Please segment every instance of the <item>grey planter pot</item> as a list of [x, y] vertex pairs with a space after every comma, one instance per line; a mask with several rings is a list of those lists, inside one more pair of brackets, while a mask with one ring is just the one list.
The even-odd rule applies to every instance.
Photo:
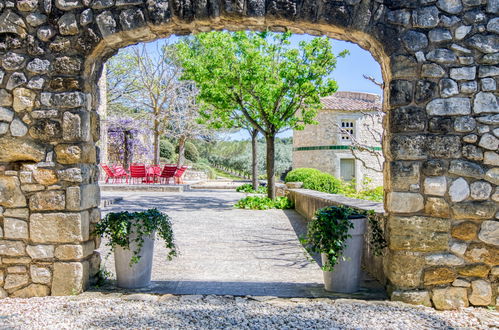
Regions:
[[133, 255], [133, 251], [137, 248], [135, 241], [136, 233], [132, 232], [130, 236], [130, 249], [125, 249], [119, 246], [115, 247], [115, 265], [117, 280], [117, 286], [121, 288], [133, 289], [146, 287], [150, 285], [154, 247], [154, 242], [155, 232], [150, 236], [144, 238], [144, 243], [141, 249], [139, 262], [130, 266], [130, 261]]
[[[361, 263], [363, 250], [364, 238], [363, 236], [365, 232], [367, 223], [367, 219], [365, 217], [350, 220], [354, 223], [354, 228], [350, 229], [349, 233], [352, 237], [346, 241], [346, 249], [342, 252], [345, 259], [336, 264], [333, 271], [323, 271], [325, 290], [328, 291], [343, 293], [352, 293], [359, 290], [361, 277], [362, 273], [361, 268]], [[324, 253], [321, 257], [323, 265], [328, 261]]]

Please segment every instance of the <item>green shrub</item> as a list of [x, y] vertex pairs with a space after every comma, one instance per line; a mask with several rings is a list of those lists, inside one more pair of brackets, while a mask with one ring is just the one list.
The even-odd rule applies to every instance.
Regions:
[[334, 194], [338, 194], [342, 192], [342, 188], [343, 184], [342, 181], [327, 173], [318, 173], [310, 176], [303, 181], [303, 188]]
[[381, 202], [383, 201], [384, 197], [384, 191], [383, 186], [379, 186], [374, 188], [361, 191], [357, 193], [355, 198], [374, 201]]
[[274, 200], [271, 199], [265, 196], [260, 196], [248, 196], [238, 201], [235, 205], [236, 208], [247, 209], [261, 210], [274, 209], [274, 208], [279, 209], [289, 209], [293, 208], [293, 203], [286, 197], [278, 197]]
[[322, 173], [319, 170], [311, 168], [300, 168], [292, 170], [286, 175], [285, 180], [285, 182], [303, 182], [309, 177], [314, 174], [318, 174]]
[[266, 194], [267, 192], [267, 188], [263, 186], [259, 186], [257, 190], [255, 191], [252, 184], [246, 183], [248, 184], [244, 184], [236, 188], [236, 192], [253, 193]]
[[165, 140], [160, 140], [160, 157], [165, 159], [170, 160], [174, 158], [175, 151], [174, 148], [173, 144], [168, 140], [164, 139]]
[[[185, 144], [185, 152], [184, 154], [186, 159], [192, 161], [192, 162], [196, 162], [199, 160], [200, 156], [198, 151], [195, 145], [191, 142], [187, 141]], [[175, 151], [178, 155], [179, 151], [179, 147], [178, 144], [175, 148]]]

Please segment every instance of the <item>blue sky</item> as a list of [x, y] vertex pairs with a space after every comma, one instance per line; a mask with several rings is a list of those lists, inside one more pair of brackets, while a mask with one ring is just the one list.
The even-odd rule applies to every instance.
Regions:
[[[333, 49], [336, 54], [346, 49], [351, 53], [344, 58], [338, 58], [337, 67], [331, 76], [337, 81], [339, 87], [339, 91], [355, 91], [381, 94], [380, 88], [371, 82], [363, 78], [364, 74], [374, 77], [378, 81], [382, 81], [381, 69], [380, 66], [368, 51], [364, 50], [357, 45], [353, 43], [331, 39], [333, 45]], [[299, 42], [303, 40], [308, 41], [315, 37], [308, 35], [294, 35], [290, 38], [292, 44], [298, 45]], [[234, 140], [245, 139], [249, 139], [249, 135], [245, 132], [231, 134], [229, 138]], [[166, 41], [173, 42], [178, 38], [173, 35], [171, 38], [156, 41], [148, 44], [147, 47], [155, 48], [158, 42], [162, 43]], [[285, 137], [292, 136], [292, 131], [288, 130], [278, 136]]]

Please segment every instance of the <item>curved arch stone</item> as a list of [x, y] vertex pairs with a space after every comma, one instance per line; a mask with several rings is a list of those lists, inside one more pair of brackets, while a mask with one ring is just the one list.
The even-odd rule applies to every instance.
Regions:
[[[18, 66], [9, 59], [0, 70], [0, 90], [9, 90], [3, 103], [8, 119], [0, 121], [0, 176], [19, 179], [12, 198], [18, 202], [4, 205], [5, 209], [25, 207], [31, 197], [55, 184], [61, 199], [72, 200], [74, 192], [97, 183], [97, 169], [94, 157], [64, 157], [68, 144], [85, 147], [85, 154], [94, 155], [99, 127], [97, 82], [104, 62], [121, 48], [135, 43], [154, 40], [174, 34], [182, 35], [213, 30], [268, 30], [323, 35], [356, 43], [370, 52], [381, 65], [385, 84], [384, 107], [387, 112], [383, 145], [387, 162], [385, 168], [385, 190], [392, 196], [386, 201], [389, 250], [384, 259], [386, 277], [399, 300], [403, 291], [416, 289], [430, 294], [437, 308], [455, 308], [469, 303], [466, 290], [454, 289], [450, 283], [438, 288], [423, 283], [423, 275], [433, 265], [426, 263], [428, 248], [414, 245], [432, 244], [431, 253], [456, 253], [452, 246], [466, 247], [468, 243], [455, 238], [450, 239], [452, 227], [460, 223], [461, 214], [455, 213], [465, 207], [469, 214], [479, 214], [486, 204], [488, 213], [479, 217], [485, 221], [496, 221], [497, 201], [453, 201], [446, 186], [439, 187], [439, 203], [453, 212], [435, 213], [435, 198], [426, 196], [422, 182], [433, 176], [445, 177], [442, 182], [466, 181], [469, 185], [478, 179], [464, 171], [449, 170], [449, 164], [464, 163], [465, 148], [482, 148], [478, 143], [483, 135], [495, 131], [499, 125], [496, 114], [498, 92], [489, 81], [499, 75], [499, 43], [494, 26], [499, 10], [495, 0], [479, 7], [460, 1], [429, 1], [354, 0], [334, 1], [308, 0], [153, 0], [82, 1], [78, 0], [47, 0], [35, 2], [32, 6], [5, 7], [0, 14], [0, 36], [5, 42], [0, 50], [2, 59], [7, 54], [23, 60]], [[10, 295], [68, 294], [84, 289], [88, 279], [96, 270], [86, 265], [98, 265], [98, 254], [84, 255], [70, 263], [73, 270], [63, 276], [61, 271], [69, 266], [54, 259], [43, 260], [44, 264], [53, 263], [52, 282], [38, 284], [34, 291], [31, 278], [18, 288], [8, 290]], [[29, 218], [56, 226], [66, 226], [64, 219], [77, 209], [82, 220], [98, 211], [94, 203], [80, 203], [77, 207], [69, 203], [56, 217], [37, 209]], [[97, 238], [81, 233], [82, 225], [63, 227], [64, 236], [37, 237], [36, 242], [86, 244]], [[496, 251], [495, 241], [473, 242], [473, 251], [458, 250], [473, 257], [469, 264], [491, 259], [479, 251]], [[489, 179], [499, 170], [494, 162], [475, 161], [474, 165], [480, 173], [486, 173], [493, 190], [497, 191], [497, 180]], [[32, 181], [30, 172], [45, 169], [57, 174], [50, 183]], [[29, 134], [20, 137], [12, 136], [10, 126], [13, 121], [27, 126]], [[418, 196], [418, 207], [409, 208], [394, 204], [404, 203], [404, 196]], [[35, 244], [30, 240], [0, 240], [0, 245], [17, 245]], [[418, 241], [418, 219], [425, 222], [425, 242]], [[449, 131], [442, 133], [429, 123], [450, 122]], [[25, 262], [29, 254], [19, 248], [15, 256]], [[440, 90], [439, 86], [452, 86], [452, 93]], [[14, 88], [23, 88], [12, 94], [13, 100], [7, 99]], [[438, 173], [430, 170], [437, 162], [439, 166]], [[37, 260], [31, 260], [31, 267], [38, 267]], [[449, 265], [453, 274], [459, 266]], [[0, 257], [11, 253], [0, 250]], [[488, 28], [475, 28], [476, 24]]]

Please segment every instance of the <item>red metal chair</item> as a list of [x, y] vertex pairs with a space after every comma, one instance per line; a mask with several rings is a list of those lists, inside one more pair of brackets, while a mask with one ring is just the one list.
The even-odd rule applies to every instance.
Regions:
[[174, 176], [177, 170], [177, 165], [167, 164], [165, 165], [164, 165], [163, 169], [159, 177], [160, 182], [163, 183], [168, 183], [170, 179], [174, 179]]
[[146, 171], [146, 168], [144, 164], [133, 164], [131, 165], [130, 166], [130, 178], [129, 183], [133, 182], [137, 182], [137, 178], [139, 182], [140, 183], [147, 182], [148, 180], [148, 175]]
[[124, 178], [126, 178], [128, 182], [128, 175], [125, 170], [125, 173], [113, 171], [109, 166], [105, 164], [101, 164], [101, 166], [106, 174], [105, 184], [106, 182], [107, 184], [111, 178], [112, 183], [117, 183], [117, 180], [121, 180]]
[[179, 168], [178, 168], [174, 175], [174, 179], [176, 184], [182, 184], [184, 183], [182, 179], [183, 174], [184, 174], [188, 167], [189, 166], [183, 166]]
[[147, 170], [150, 177], [152, 177], [153, 181], [153, 182], [157, 182], [162, 172], [162, 170], [160, 166], [158, 165], [150, 165]]

